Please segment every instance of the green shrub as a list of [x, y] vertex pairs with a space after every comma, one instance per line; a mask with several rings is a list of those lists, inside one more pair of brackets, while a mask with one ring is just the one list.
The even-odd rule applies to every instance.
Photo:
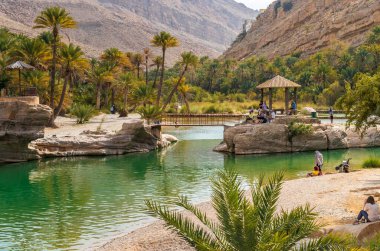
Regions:
[[156, 106], [148, 105], [147, 106], [143, 106], [138, 109], [137, 110], [138, 114], [140, 114], [141, 118], [145, 119], [147, 120], [147, 124], [150, 124], [150, 121], [155, 119], [159, 119], [160, 118], [162, 114], [161, 109]]
[[300, 135], [306, 135], [311, 133], [313, 128], [312, 127], [311, 125], [303, 124], [304, 123], [299, 123], [292, 121], [288, 126], [288, 138], [289, 142], [292, 142], [293, 138]]
[[213, 114], [220, 113], [220, 109], [214, 105], [211, 105], [209, 106], [205, 108], [204, 107], [203, 113], [208, 114]]
[[380, 166], [380, 160], [375, 158], [370, 158], [366, 160], [365, 160], [363, 164], [362, 165], [363, 168], [379, 168]]
[[71, 107], [70, 112], [71, 114], [77, 117], [77, 124], [83, 124], [89, 121], [95, 114], [94, 109], [92, 106], [83, 104], [75, 104]]

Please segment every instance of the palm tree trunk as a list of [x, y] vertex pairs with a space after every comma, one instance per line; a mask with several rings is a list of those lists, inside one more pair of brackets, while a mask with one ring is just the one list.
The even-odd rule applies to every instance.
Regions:
[[160, 101], [162, 93], [162, 88], [164, 79], [165, 65], [165, 59], [166, 49], [164, 46], [162, 49], [163, 56], [162, 58], [161, 75], [160, 80], [158, 88], [158, 92], [156, 102], [156, 106], [159, 107], [160, 105]]
[[160, 65], [157, 65], [155, 76], [154, 81], [152, 86], [153, 90], [156, 86], [156, 83], [159, 71], [160, 67]]
[[176, 84], [171, 91], [166, 102], [165, 103], [162, 109], [163, 112], [167, 106], [171, 101], [181, 82], [183, 78], [185, 73], [186, 73], [188, 66], [189, 65], [185, 65], [184, 69], [181, 74], [179, 79], [178, 80]]
[[109, 90], [109, 84], [108, 82], [105, 86], [104, 91], [105, 94], [104, 99], [104, 105], [107, 109], [108, 108], [109, 102], [109, 96], [108, 98]]
[[137, 76], [139, 80], [140, 78], [140, 63], [138, 63], [137, 66]]
[[54, 94], [55, 88], [56, 70], [57, 52], [57, 45], [58, 31], [54, 29], [53, 31], [53, 35], [52, 54], [52, 67], [51, 71], [50, 88], [50, 106], [54, 111]]
[[54, 119], [58, 116], [61, 111], [61, 109], [62, 109], [65, 96], [67, 88], [67, 87], [69, 80], [69, 76], [68, 74], [65, 76], [64, 83], [60, 99], [59, 103], [57, 107], [54, 112]]
[[146, 85], [148, 88], [148, 57], [146, 57], [146, 63], [145, 61], [146, 65], [146, 69], [145, 73], [146, 81]]
[[128, 88], [125, 88], [124, 93], [123, 107], [125, 111], [125, 114], [128, 115], [128, 104], [127, 106], [128, 102]]
[[101, 96], [101, 84], [99, 83], [97, 84], [97, 88], [96, 103], [96, 109], [99, 110], [100, 110]]
[[111, 105], [114, 105], [115, 103], [115, 89], [113, 86], [111, 89]]

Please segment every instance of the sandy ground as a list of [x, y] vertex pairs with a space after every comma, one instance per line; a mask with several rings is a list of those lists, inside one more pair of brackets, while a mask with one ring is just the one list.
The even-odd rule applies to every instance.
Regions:
[[122, 128], [123, 123], [125, 123], [128, 119], [139, 118], [141, 117], [137, 114], [131, 114], [126, 118], [120, 118], [118, 114], [113, 115], [111, 114], [102, 114], [93, 118], [87, 123], [80, 125], [76, 123], [76, 118], [61, 117], [57, 117], [56, 124], [59, 128], [45, 128], [45, 137], [50, 137], [54, 135], [58, 137], [63, 136], [74, 136], [78, 135], [82, 132], [88, 130], [96, 130], [99, 126], [102, 130], [111, 131], [109, 132], [118, 131]]
[[[299, 205], [310, 204], [320, 216], [319, 221], [324, 224], [331, 226], [352, 223], [358, 211], [362, 208], [365, 198], [371, 195], [375, 195], [377, 200], [380, 200], [380, 169], [373, 169], [354, 172], [347, 174], [342, 174], [326, 175], [321, 177], [309, 178], [285, 181], [279, 201], [279, 208], [289, 210]], [[195, 249], [188, 246], [186, 242], [179, 237], [174, 233], [166, 229], [161, 221], [157, 221], [152, 224], [123, 236], [114, 239], [108, 243], [96, 249], [99, 251], [111, 251], [126, 250], [135, 251], [150, 250], [148, 251], [163, 250], [167, 251], [174, 250], [182, 250], [186, 251]], [[215, 219], [215, 213], [209, 203], [203, 203], [198, 206], [212, 218]]]

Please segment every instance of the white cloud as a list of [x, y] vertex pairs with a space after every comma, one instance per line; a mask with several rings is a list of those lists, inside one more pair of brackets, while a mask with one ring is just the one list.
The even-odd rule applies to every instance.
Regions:
[[235, 0], [235, 1], [243, 3], [248, 7], [258, 10], [259, 9], [264, 9], [268, 7], [270, 3], [271, 3], [275, 0]]

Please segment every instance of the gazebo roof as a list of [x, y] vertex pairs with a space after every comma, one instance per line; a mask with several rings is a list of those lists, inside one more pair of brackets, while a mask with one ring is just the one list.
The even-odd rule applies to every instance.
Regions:
[[285, 78], [281, 76], [277, 75], [277, 76], [257, 86], [257, 89], [261, 89], [278, 88], [299, 88], [302, 86], [298, 84]]
[[6, 69], [34, 69], [34, 67], [21, 61], [18, 61], [6, 67]]

